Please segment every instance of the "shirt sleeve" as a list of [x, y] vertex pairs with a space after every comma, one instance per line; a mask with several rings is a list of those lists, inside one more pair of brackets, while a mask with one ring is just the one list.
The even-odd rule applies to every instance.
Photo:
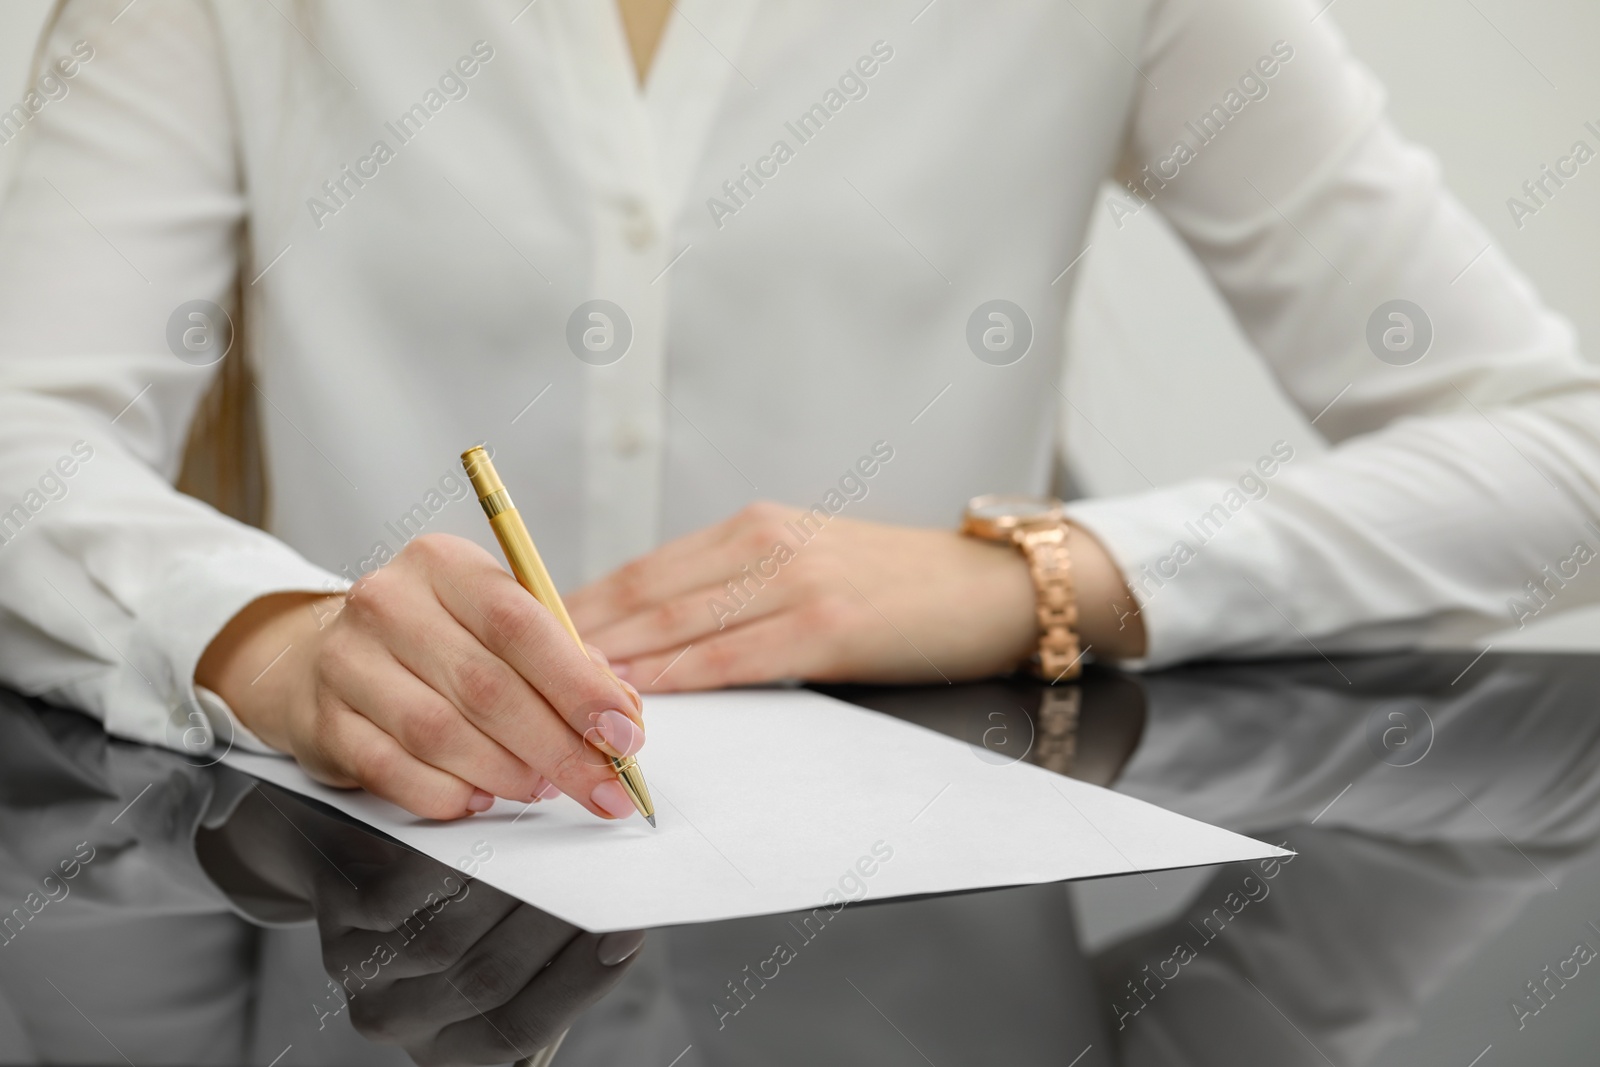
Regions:
[[197, 719], [223, 714], [218, 701], [199, 702], [193, 683], [194, 668], [207, 643], [240, 608], [264, 594], [289, 590], [337, 591], [347, 584], [266, 534], [231, 520], [173, 489], [189, 424], [217, 369], [179, 359], [171, 335], [193, 324], [179, 309], [194, 300], [227, 307], [240, 266], [245, 213], [229, 99], [208, 10], [195, 2], [140, 6], [70, 0], [39, 51], [43, 67], [6, 151], [19, 154], [0, 216], [0, 679], [21, 690], [95, 713], [115, 735], [193, 749]]
[[1262, 465], [1131, 496], [1075, 503], [1070, 514], [1106, 544], [1139, 600], [1150, 646], [1144, 665], [1163, 665], [1203, 655], [1241, 656], [1457, 641], [1521, 623], [1547, 606], [1572, 607], [1597, 598], [1600, 567], [1582, 568], [1600, 549], [1600, 376], [1577, 354], [1574, 336], [1443, 185], [1435, 158], [1402, 138], [1385, 115], [1383, 91], [1314, 5], [1300, 0], [1157, 0], [1138, 65], [1142, 96], [1131, 114], [1117, 215], [1156, 208], [1194, 253], [1289, 397], [1336, 446], [1322, 457], [1274, 455]]

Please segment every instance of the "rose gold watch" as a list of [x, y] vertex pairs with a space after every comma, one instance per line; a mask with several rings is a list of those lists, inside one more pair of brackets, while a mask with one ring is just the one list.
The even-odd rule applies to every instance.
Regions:
[[1035, 675], [1051, 683], [1077, 677], [1081, 672], [1081, 655], [1076, 631], [1077, 614], [1067, 542], [1069, 527], [1062, 502], [1051, 498], [1016, 494], [995, 494], [972, 498], [963, 516], [962, 533], [985, 540], [1016, 545], [1026, 559], [1036, 591], [1036, 612], [1040, 635], [1037, 653], [1029, 662]]

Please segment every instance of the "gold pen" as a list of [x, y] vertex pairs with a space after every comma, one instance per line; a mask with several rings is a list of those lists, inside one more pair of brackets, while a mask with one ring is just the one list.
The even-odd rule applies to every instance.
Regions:
[[[475, 490], [515, 578], [531, 594], [561, 622], [585, 656], [589, 654], [558, 593], [518, 512], [484, 449], [480, 446], [465, 451], [461, 457], [465, 471]], [[633, 804], [653, 828], [657, 825], [653, 804], [643, 775], [634, 756], [607, 757]]]

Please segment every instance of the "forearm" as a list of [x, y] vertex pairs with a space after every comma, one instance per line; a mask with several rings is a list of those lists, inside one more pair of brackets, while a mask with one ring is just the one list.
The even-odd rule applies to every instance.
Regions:
[[206, 644], [238, 609], [265, 594], [288, 589], [334, 589], [344, 584], [261, 531], [250, 529], [179, 493], [130, 448], [120, 429], [133, 415], [110, 427], [107, 415], [83, 405], [35, 392], [0, 391], [0, 508], [9, 516], [0, 550], [0, 615], [6, 639], [0, 642], [0, 677], [16, 688], [67, 703], [103, 718], [113, 733], [151, 743], [177, 745], [191, 726], [194, 668]]
[[1600, 394], [1583, 385], [1563, 395], [1515, 406], [1506, 404], [1405, 423], [1347, 442], [1323, 456], [1295, 458], [1269, 478], [1207, 479], [1124, 498], [1086, 501], [1071, 505], [1074, 518], [1101, 535], [1120, 561], [1139, 600], [1150, 643], [1149, 665], [1166, 665], [1204, 655], [1243, 656], [1347, 651], [1470, 638], [1593, 601], [1600, 595], [1600, 569], [1588, 562], [1600, 555], [1600, 498], [1592, 490], [1600, 475]]

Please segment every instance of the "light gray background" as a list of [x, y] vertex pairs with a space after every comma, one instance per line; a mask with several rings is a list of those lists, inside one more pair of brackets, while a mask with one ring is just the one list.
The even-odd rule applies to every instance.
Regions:
[[[1393, 114], [1404, 132], [1437, 152], [1450, 185], [1556, 309], [1573, 320], [1591, 360], [1600, 349], [1600, 160], [1587, 167], [1519, 231], [1512, 222], [1505, 200], [1582, 136], [1585, 120], [1600, 122], [1600, 70], [1589, 51], [1600, 38], [1600, 7], [1591, 0], [1333, 0], [1327, 14], [1390, 89]], [[1196, 267], [1153, 211], [1142, 212], [1118, 230], [1100, 210], [1077, 280], [1077, 298], [1068, 325], [1073, 356], [1065, 377], [1079, 408], [1095, 412], [1093, 428], [1067, 409], [1067, 442], [1081, 487], [1094, 494], [1134, 491], [1217, 468], [1233, 471], [1283, 437], [1302, 448], [1315, 448], [1319, 437], [1284, 401]], [[51, 0], [0, 0], [0, 107], [9, 106], [25, 86], [34, 40]], [[1539, 620], [1522, 631], [1488, 638], [1497, 647], [1600, 648], [1600, 607]], [[16, 143], [0, 147], [0, 179], [15, 155]], [[1173, 360], [1168, 354], [1198, 348], [1210, 358]]]

